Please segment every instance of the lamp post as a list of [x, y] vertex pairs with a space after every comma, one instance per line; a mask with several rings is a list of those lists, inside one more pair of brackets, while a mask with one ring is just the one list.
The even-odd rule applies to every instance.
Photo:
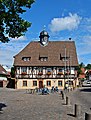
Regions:
[[65, 57], [64, 62], [64, 89], [66, 86], [65, 81], [66, 79], [66, 75], [65, 77], [66, 73], [66, 46], [64, 46]]
[[69, 78], [70, 71], [70, 67], [69, 69], [70, 65], [70, 59], [69, 50], [68, 52], [68, 89], [69, 91], [69, 87], [70, 77]]

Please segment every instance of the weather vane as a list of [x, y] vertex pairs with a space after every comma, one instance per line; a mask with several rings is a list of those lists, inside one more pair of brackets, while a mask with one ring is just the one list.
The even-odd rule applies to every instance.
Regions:
[[44, 25], [43, 28], [44, 31], [46, 29], [46, 25]]

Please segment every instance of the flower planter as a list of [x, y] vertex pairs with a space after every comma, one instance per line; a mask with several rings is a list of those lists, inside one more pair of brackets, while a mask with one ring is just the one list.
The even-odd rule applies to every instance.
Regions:
[[47, 72], [47, 75], [51, 75], [51, 72]]
[[63, 75], [63, 73], [62, 72], [58, 72], [58, 75]]
[[39, 72], [38, 75], [40, 75], [40, 76], [44, 74], [41, 72]]
[[27, 73], [25, 72], [20, 73], [23, 75], [27, 75]]

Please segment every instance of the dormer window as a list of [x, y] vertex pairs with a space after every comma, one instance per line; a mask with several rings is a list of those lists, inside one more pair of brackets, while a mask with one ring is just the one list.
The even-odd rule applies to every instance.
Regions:
[[69, 57], [63, 57], [59, 60], [66, 61], [70, 60], [69, 59]]
[[31, 57], [22, 57], [22, 60], [25, 61], [30, 61], [31, 59]]
[[60, 60], [65, 61], [67, 61], [71, 58], [69, 56], [65, 56], [61, 54], [60, 55]]
[[48, 57], [39, 57], [39, 60], [42, 61], [48, 61]]

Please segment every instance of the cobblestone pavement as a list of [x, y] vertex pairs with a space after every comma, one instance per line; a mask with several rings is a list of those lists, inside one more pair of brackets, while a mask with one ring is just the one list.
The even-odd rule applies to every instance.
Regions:
[[74, 91], [75, 92], [66, 93], [73, 102], [72, 105], [65, 105], [65, 100], [62, 100], [61, 95], [58, 93], [51, 93], [48, 95], [30, 94], [26, 93], [26, 91], [22, 90], [17, 90], [4, 88], [0, 88], [0, 120], [84, 120], [84, 115], [80, 115], [82, 116], [78, 118], [73, 117], [73, 103], [75, 103], [75, 96], [73, 99], [73, 93], [77, 93]]
[[85, 113], [91, 114], [91, 87], [83, 87], [79, 88], [71, 92], [67, 93], [66, 93], [70, 100], [72, 106], [73, 104], [73, 107], [75, 103], [76, 104], [81, 107], [81, 114], [79, 118], [79, 119], [84, 120], [85, 120]]

